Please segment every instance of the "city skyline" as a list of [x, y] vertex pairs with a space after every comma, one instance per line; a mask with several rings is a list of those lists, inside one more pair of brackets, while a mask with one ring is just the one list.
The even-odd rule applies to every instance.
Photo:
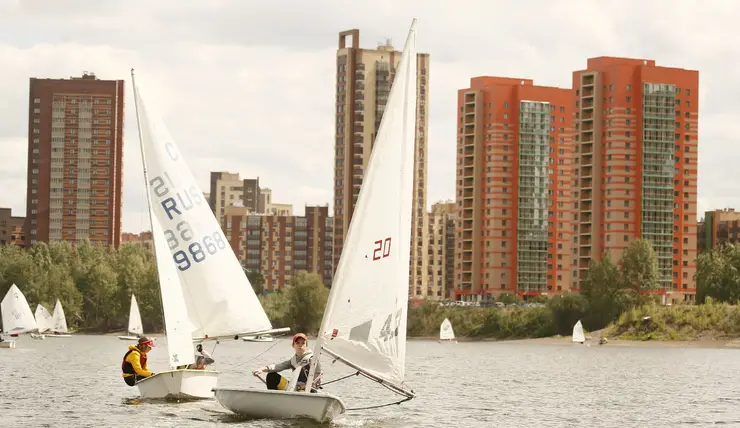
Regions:
[[[332, 211], [334, 103], [334, 75], [337, 32], [357, 27], [370, 47], [390, 36], [398, 46], [415, 12], [419, 20], [419, 51], [431, 54], [427, 206], [454, 196], [455, 104], [458, 89], [466, 87], [471, 77], [483, 75], [530, 78], [541, 85], [571, 88], [571, 71], [584, 68], [588, 57], [609, 56], [655, 59], [660, 65], [700, 70], [701, 163], [697, 212], [740, 205], [740, 198], [722, 178], [729, 174], [740, 149], [734, 147], [732, 98], [740, 93], [740, 84], [722, 79], [737, 56], [721, 21], [732, 16], [728, 5], [717, 18], [704, 19], [723, 6], [681, 9], [661, 7], [660, 1], [640, 6], [641, 16], [628, 13], [637, 2], [625, 2], [619, 10], [610, 11], [608, 21], [581, 19], [591, 13], [603, 13], [603, 9], [587, 3], [572, 6], [580, 18], [551, 6], [542, 7], [539, 14], [559, 19], [534, 18], [521, 8], [510, 7], [500, 25], [484, 27], [485, 15], [496, 13], [496, 5], [468, 4], [480, 12], [452, 23], [442, 19], [451, 9], [430, 10], [413, 1], [389, 11], [388, 2], [359, 3], [351, 9], [339, 10], [325, 2], [291, 8], [277, 29], [260, 25], [266, 18], [286, 11], [278, 4], [251, 7], [214, 5], [186, 6], [172, 10], [165, 1], [153, 6], [145, 21], [164, 35], [133, 32], [136, 17], [115, 4], [104, 2], [96, 6], [11, 10], [2, 16], [13, 18], [1, 29], [0, 60], [15, 65], [0, 84], [0, 141], [6, 154], [0, 162], [0, 185], [12, 189], [26, 189], [28, 79], [77, 77], [85, 70], [96, 72], [100, 79], [126, 79], [131, 66], [159, 86], [154, 88], [167, 124], [191, 165], [203, 192], [208, 190], [209, 171], [233, 171], [268, 182], [280, 201], [293, 204], [300, 215], [305, 205], [330, 205]], [[138, 145], [128, 84], [124, 153], [123, 232], [148, 230]], [[12, 207], [14, 215], [25, 215], [25, 190], [0, 195], [0, 206]], [[666, 26], [689, 19], [698, 33], [673, 35]], [[516, 19], [526, 19], [536, 31], [517, 32]], [[471, 28], [486, 28], [470, 39], [464, 36]], [[308, 24], [304, 17], [318, 12], [317, 19]], [[207, 24], [182, 25], [197, 18]], [[295, 129], [286, 137], [275, 130]], [[31, 32], [27, 29], [42, 25], [45, 31]], [[236, 17], [247, 22], [245, 26], [235, 26]], [[75, 25], [67, 24], [72, 12]]]

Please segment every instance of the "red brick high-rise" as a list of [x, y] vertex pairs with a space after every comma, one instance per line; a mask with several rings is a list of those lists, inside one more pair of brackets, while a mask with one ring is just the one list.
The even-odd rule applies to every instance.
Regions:
[[122, 206], [123, 139], [124, 117], [124, 80], [101, 80], [86, 72], [83, 76], [66, 79], [30, 78], [28, 137], [27, 205], [25, 232], [26, 243], [57, 241], [75, 242], [87, 238], [94, 243], [118, 246], [120, 242]]
[[526, 296], [568, 291], [571, 287], [574, 224], [573, 172], [574, 90], [537, 86], [529, 79], [493, 77], [471, 78], [470, 88], [458, 90], [456, 181], [457, 222], [455, 254], [455, 281], [457, 298], [461, 300], [485, 300], [504, 293]]
[[576, 192], [579, 205], [578, 258], [575, 264], [579, 274], [574, 280], [582, 280], [591, 260], [599, 260], [607, 251], [615, 262], [631, 240], [641, 237], [651, 242], [657, 254], [661, 278], [661, 291], [671, 301], [694, 300], [697, 244], [697, 187], [699, 80], [698, 71], [656, 66], [654, 60], [600, 57], [588, 59], [587, 69], [573, 72], [573, 87], [576, 93], [578, 163]]

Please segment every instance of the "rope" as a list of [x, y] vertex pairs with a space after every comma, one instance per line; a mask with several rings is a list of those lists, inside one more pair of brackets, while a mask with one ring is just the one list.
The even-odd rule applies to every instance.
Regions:
[[353, 411], [364, 410], [380, 408], [395, 405], [399, 405], [403, 403], [412, 399], [412, 397], [407, 397], [403, 399], [395, 402], [378, 405], [369, 406], [363, 407], [349, 408], [345, 409], [348, 411]]
[[336, 379], [323, 383], [322, 382], [322, 387], [330, 384], [336, 382], [346, 379], [350, 377], [359, 375], [360, 374], [359, 370], [358, 372], [344, 376], [340, 378]]
[[282, 339], [278, 339], [272, 345], [262, 352], [256, 355], [250, 359], [246, 361], [236, 365], [232, 366], [233, 369], [243, 366], [258, 358], [263, 355], [269, 351], [279, 343], [280, 343]]

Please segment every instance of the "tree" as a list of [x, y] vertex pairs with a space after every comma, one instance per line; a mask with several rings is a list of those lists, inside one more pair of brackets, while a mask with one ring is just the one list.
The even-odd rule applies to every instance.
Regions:
[[573, 327], [579, 319], [580, 320], [585, 317], [588, 306], [588, 301], [585, 296], [579, 294], [567, 293], [566, 294], [554, 296], [546, 303], [552, 314], [555, 333], [563, 335], [570, 335]]
[[736, 304], [740, 302], [740, 245], [731, 244], [706, 251], [697, 257], [697, 270], [694, 277], [697, 285], [697, 303], [704, 303], [706, 298], [710, 297], [718, 301]]
[[616, 319], [621, 312], [621, 301], [619, 297], [621, 287], [619, 270], [607, 252], [599, 262], [592, 260], [585, 276], [581, 283], [581, 292], [588, 303], [586, 315], [583, 323], [592, 330], [603, 328], [610, 322]]
[[655, 290], [660, 287], [660, 273], [656, 254], [652, 246], [648, 240], [642, 239], [638, 239], [631, 242], [627, 248], [623, 251], [620, 261], [620, 269], [622, 285], [623, 289], [633, 290], [635, 294], [640, 295], [646, 291]]
[[300, 271], [292, 277], [285, 293], [287, 301], [287, 309], [284, 321], [286, 325], [293, 326], [297, 331], [301, 331], [309, 333], [314, 333], [318, 331], [328, 297], [328, 290], [322, 282], [322, 278], [317, 274], [304, 271]]
[[263, 275], [259, 271], [253, 270], [244, 269], [246, 273], [248, 279], [255, 293], [258, 295], [264, 294], [265, 284], [265, 279]]

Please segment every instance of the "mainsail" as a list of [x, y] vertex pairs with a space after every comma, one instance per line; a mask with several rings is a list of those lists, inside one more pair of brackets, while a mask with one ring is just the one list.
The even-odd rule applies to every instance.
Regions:
[[330, 294], [321, 326], [318, 345], [326, 352], [370, 376], [401, 389], [405, 376], [406, 335], [410, 255], [417, 86], [416, 23], [415, 19], [405, 44], [371, 155]]

